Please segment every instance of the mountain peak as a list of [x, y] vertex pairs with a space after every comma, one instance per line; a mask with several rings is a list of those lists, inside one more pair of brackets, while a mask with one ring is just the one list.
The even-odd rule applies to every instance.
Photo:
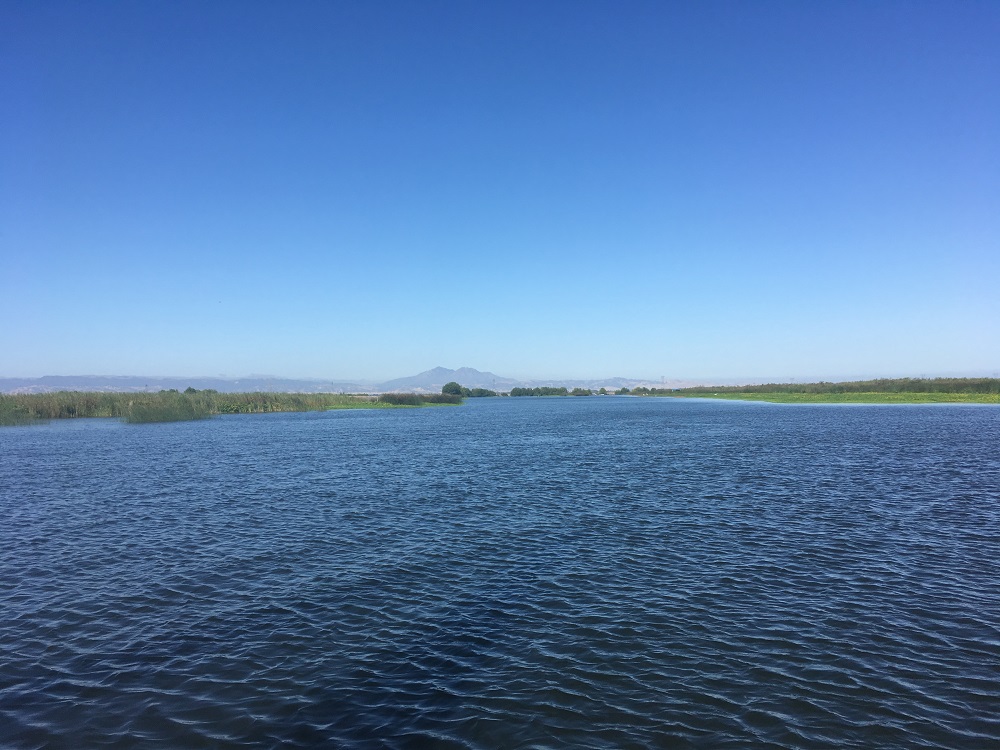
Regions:
[[484, 372], [468, 367], [461, 367], [456, 370], [439, 366], [413, 376], [394, 379], [380, 384], [379, 389], [384, 391], [401, 390], [414, 390], [428, 392], [439, 392], [442, 386], [451, 381], [455, 381], [468, 388], [496, 388], [507, 389], [517, 383], [509, 378], [503, 378], [490, 372]]

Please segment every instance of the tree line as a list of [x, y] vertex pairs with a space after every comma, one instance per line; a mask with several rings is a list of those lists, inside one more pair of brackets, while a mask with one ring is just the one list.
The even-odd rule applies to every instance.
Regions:
[[866, 393], [941, 393], [1000, 394], [1000, 378], [901, 378], [843, 382], [791, 383], [733, 386], [701, 386], [667, 391], [663, 394], [690, 395], [702, 393], [805, 393], [811, 394]]
[[565, 387], [556, 387], [547, 386], [530, 388], [524, 387], [518, 387], [512, 388], [509, 395], [513, 397], [540, 396], [589, 396], [594, 394], [590, 389], [580, 387], [576, 387], [570, 390]]
[[483, 388], [470, 388], [463, 386], [455, 381], [451, 381], [442, 387], [442, 395], [461, 397], [477, 398], [486, 397], [496, 397], [500, 395], [498, 392]]

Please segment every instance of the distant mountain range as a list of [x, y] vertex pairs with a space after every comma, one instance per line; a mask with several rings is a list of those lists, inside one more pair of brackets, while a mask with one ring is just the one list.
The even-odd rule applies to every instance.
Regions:
[[291, 392], [364, 392], [371, 387], [362, 383], [337, 381], [305, 380], [260, 376], [251, 376], [239, 378], [131, 376], [45, 376], [40, 378], [0, 378], [0, 392], [11, 393], [40, 393], [67, 390], [109, 392], [134, 392], [167, 390], [172, 389], [183, 390], [190, 387], [200, 390], [212, 389], [222, 392], [252, 392], [256, 391]]
[[483, 388], [503, 392], [515, 387], [560, 386], [590, 388], [596, 391], [602, 387], [615, 390], [625, 387], [632, 388], [640, 385], [664, 387], [681, 387], [697, 384], [692, 381], [668, 380], [652, 381], [614, 377], [597, 379], [520, 380], [501, 376], [491, 372], [483, 372], [466, 366], [455, 370], [442, 367], [437, 367], [413, 376], [395, 379], [378, 384], [375, 388], [381, 392], [411, 392], [424, 393], [439, 392], [442, 386], [452, 381], [469, 388]]
[[437, 393], [447, 382], [454, 381], [469, 388], [484, 388], [503, 392], [515, 387], [560, 386], [616, 390], [623, 387], [633, 388], [640, 385], [664, 387], [682, 387], [698, 384], [693, 381], [668, 380], [652, 381], [617, 377], [585, 380], [518, 380], [466, 367], [455, 369], [437, 367], [418, 374], [378, 383], [359, 381], [342, 381], [311, 379], [295, 379], [254, 375], [239, 378], [132, 376], [46, 376], [38, 378], [0, 378], [0, 393], [42, 393], [67, 390], [109, 392], [136, 392], [194, 388], [199, 390], [212, 389], [222, 392], [246, 392], [259, 391], [317, 393], [323, 392], [364, 393], [402, 392]]

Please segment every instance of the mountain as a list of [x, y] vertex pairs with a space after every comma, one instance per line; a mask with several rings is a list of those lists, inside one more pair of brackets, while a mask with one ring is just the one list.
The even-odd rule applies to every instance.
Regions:
[[468, 388], [486, 388], [492, 390], [505, 391], [520, 384], [519, 381], [502, 377], [490, 372], [482, 372], [473, 368], [465, 367], [454, 369], [436, 367], [430, 370], [408, 377], [399, 378], [379, 384], [376, 389], [385, 392], [411, 392], [438, 393], [446, 383], [454, 381]]
[[250, 392], [259, 391], [316, 393], [323, 392], [363, 392], [370, 389], [372, 385], [355, 382], [320, 380], [304, 380], [254, 375], [238, 378], [134, 376], [45, 376], [38, 378], [0, 378], [0, 393], [43, 393], [59, 391], [120, 392], [135, 392], [168, 390], [172, 389], [181, 390], [191, 387], [198, 390], [213, 389], [222, 392]]
[[436, 367], [418, 374], [375, 384], [368, 382], [285, 378], [261, 375], [250, 375], [242, 378], [134, 376], [46, 376], [39, 378], [0, 378], [0, 393], [43, 393], [59, 391], [136, 392], [176, 389], [182, 391], [189, 387], [199, 390], [212, 389], [222, 392], [237, 392], [362, 393], [395, 392], [439, 393], [443, 385], [452, 381], [469, 388], [484, 388], [505, 393], [514, 387], [558, 386], [615, 390], [639, 386], [676, 388], [702, 384], [695, 381], [667, 380], [645, 380], [614, 377], [602, 379], [587, 379], [517, 380], [467, 367], [455, 369]]
[[603, 387], [609, 390], [617, 390], [623, 387], [632, 388], [639, 386], [667, 388], [679, 388], [700, 384], [694, 381], [686, 381], [670, 379], [653, 380], [612, 377], [600, 379], [577, 379], [519, 380], [503, 377], [491, 372], [482, 372], [473, 368], [463, 367], [455, 370], [443, 367], [437, 367], [414, 376], [395, 379], [379, 384], [376, 389], [383, 392], [440, 392], [441, 387], [448, 382], [454, 381], [467, 388], [485, 388], [501, 392], [509, 391], [512, 387], [527, 387], [558, 386], [588, 388], [596, 391]]

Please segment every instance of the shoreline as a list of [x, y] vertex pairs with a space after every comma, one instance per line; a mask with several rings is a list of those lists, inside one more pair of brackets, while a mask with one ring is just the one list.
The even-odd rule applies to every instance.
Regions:
[[763, 392], [759, 393], [671, 393], [670, 398], [703, 398], [717, 400], [744, 401], [754, 401], [772, 403], [783, 403], [820, 404], [824, 403], [843, 404], [1000, 404], [1000, 394], [978, 393], [898, 393], [876, 392], [842, 393], [796, 393]]

